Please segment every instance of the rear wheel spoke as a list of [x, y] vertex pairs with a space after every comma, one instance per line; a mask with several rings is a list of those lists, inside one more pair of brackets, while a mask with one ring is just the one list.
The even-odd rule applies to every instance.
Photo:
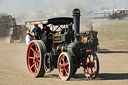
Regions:
[[36, 53], [37, 51], [36, 56], [39, 56], [40, 58], [39, 51], [40, 50], [36, 51]]
[[32, 50], [34, 54], [36, 54], [35, 50], [31, 47], [31, 51]]
[[36, 64], [36, 61], [30, 68], [32, 69]]
[[33, 57], [29, 57], [29, 59], [33, 59]]
[[35, 47], [36, 53], [38, 51], [37, 46], [35, 43]]
[[38, 72], [37, 71], [36, 66], [34, 69], [34, 73]]
[[37, 68], [39, 68], [39, 66], [38, 62], [36, 62]]

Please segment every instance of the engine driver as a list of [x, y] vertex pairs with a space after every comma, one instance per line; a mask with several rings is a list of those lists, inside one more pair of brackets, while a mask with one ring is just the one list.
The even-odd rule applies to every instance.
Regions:
[[46, 34], [48, 36], [51, 32], [52, 34], [52, 32], [49, 27], [45, 24], [43, 24], [42, 33]]

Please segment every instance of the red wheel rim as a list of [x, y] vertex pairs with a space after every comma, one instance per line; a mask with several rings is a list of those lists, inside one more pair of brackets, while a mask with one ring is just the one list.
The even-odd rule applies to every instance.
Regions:
[[36, 75], [39, 68], [40, 62], [40, 55], [38, 47], [35, 42], [34, 42], [30, 43], [30, 44], [27, 51], [27, 66], [29, 70], [30, 74], [35, 76]]
[[69, 66], [69, 62], [66, 55], [63, 54], [59, 56], [58, 64], [58, 68], [59, 72], [61, 78], [63, 79], [67, 78], [69, 74], [69, 69], [70, 71]]
[[96, 64], [96, 59], [92, 57], [94, 56], [90, 55], [92, 54], [88, 54], [86, 57], [85, 55], [84, 62], [86, 66], [85, 65], [84, 70], [86, 77], [90, 78], [94, 78], [95, 76], [95, 72], [97, 71], [96, 67], [97, 69]]

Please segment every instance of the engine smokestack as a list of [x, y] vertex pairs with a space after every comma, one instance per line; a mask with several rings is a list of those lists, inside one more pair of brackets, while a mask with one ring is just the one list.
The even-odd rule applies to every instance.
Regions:
[[75, 40], [75, 42], [79, 41], [79, 36], [76, 36], [76, 34], [78, 34], [80, 30], [80, 10], [77, 8], [73, 10], [73, 16], [74, 28]]

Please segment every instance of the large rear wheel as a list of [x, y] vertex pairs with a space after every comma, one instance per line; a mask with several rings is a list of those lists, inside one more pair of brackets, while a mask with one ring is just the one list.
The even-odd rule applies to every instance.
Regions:
[[69, 80], [72, 75], [73, 69], [73, 64], [72, 59], [69, 53], [66, 52], [62, 52], [59, 56], [57, 64], [58, 66], [58, 71], [59, 75], [62, 80]]
[[97, 76], [99, 72], [99, 61], [97, 55], [92, 51], [88, 52], [87, 52], [84, 58], [84, 61], [83, 62], [85, 66], [84, 67], [84, 71], [86, 78], [88, 78], [95, 79]]
[[47, 50], [43, 48], [44, 47], [40, 44], [41, 43], [35, 40], [31, 42], [28, 47], [27, 52], [27, 66], [29, 71], [32, 76], [37, 77], [43, 76], [45, 74], [44, 65], [43, 61], [45, 52], [44, 50]]

